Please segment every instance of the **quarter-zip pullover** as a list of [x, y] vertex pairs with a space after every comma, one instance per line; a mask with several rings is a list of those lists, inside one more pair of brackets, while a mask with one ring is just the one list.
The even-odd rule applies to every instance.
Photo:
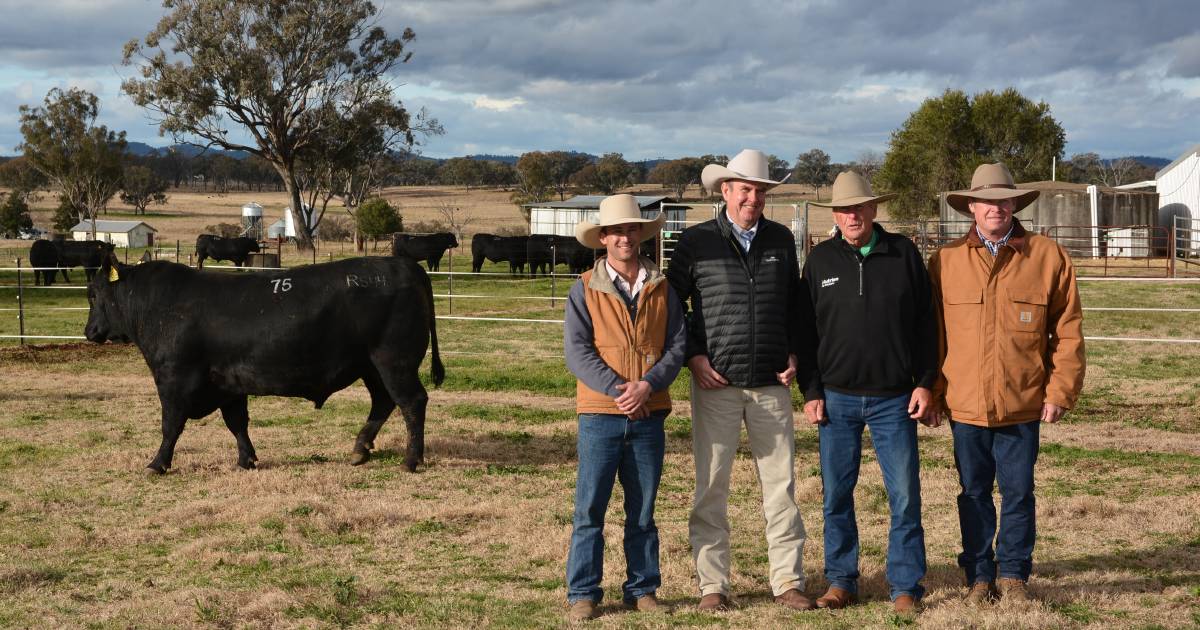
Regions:
[[938, 364], [937, 322], [933, 304], [930, 280], [919, 251], [907, 237], [888, 232], [876, 223], [874, 227], [877, 242], [865, 257], [839, 235], [816, 246], [810, 254], [803, 273], [816, 314], [817, 369], [802, 370], [800, 382], [808, 400], [824, 398], [823, 388], [849, 394], [869, 396], [892, 396], [910, 392], [917, 386], [932, 388], [936, 380]]

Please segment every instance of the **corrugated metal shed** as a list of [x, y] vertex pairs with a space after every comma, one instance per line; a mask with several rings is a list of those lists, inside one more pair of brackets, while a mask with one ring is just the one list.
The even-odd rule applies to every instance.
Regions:
[[[154, 245], [156, 229], [142, 221], [124, 221], [96, 220], [96, 239], [126, 247], [142, 247]], [[71, 228], [72, 237], [76, 240], [87, 240], [91, 238], [92, 224], [91, 220], [84, 220]]]
[[[599, 205], [606, 197], [601, 195], [579, 195], [563, 201], [549, 201], [524, 204], [530, 211], [530, 234], [551, 234], [563, 236], [574, 236], [574, 226], [581, 221], [597, 221]], [[664, 196], [635, 196], [644, 218], [655, 218], [664, 204], [674, 203], [674, 199]], [[687, 208], [668, 208], [666, 212], [668, 225], [683, 225]]]
[[[1159, 196], [1158, 212], [1159, 224], [1168, 227], [1173, 225], [1177, 216], [1200, 220], [1200, 144], [1192, 147], [1177, 159], [1156, 173], [1157, 189]], [[1177, 247], [1192, 249], [1200, 248], [1200, 230], [1193, 229], [1190, 246], [1186, 241], [1177, 243]], [[1194, 220], [1191, 225], [1197, 225]]]

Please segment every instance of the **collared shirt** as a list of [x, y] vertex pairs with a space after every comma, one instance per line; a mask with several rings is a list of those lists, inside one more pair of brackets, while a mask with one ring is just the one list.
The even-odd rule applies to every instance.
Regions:
[[618, 271], [614, 269], [606, 257], [605, 262], [605, 266], [614, 284], [629, 300], [633, 300], [641, 290], [648, 275], [646, 269], [640, 265], [638, 274], [632, 287]]
[[993, 256], [997, 256], [1000, 249], [1002, 247], [1009, 241], [1013, 233], [1016, 223], [1014, 222], [1007, 234], [997, 241], [991, 241], [987, 239], [976, 224], [976, 227], [977, 234], [984, 245]]
[[727, 211], [727, 218], [729, 218], [732, 229], [740, 244], [744, 252], [747, 253], [756, 234], [759, 226], [757, 221], [754, 226], [747, 230], [743, 229], [731, 218]]
[[844, 234], [842, 235], [842, 239], [859, 251], [862, 256], [865, 257], [869, 254], [878, 242], [878, 232], [874, 230], [874, 226], [872, 226], [872, 231], [870, 241], [863, 246], [857, 247], [850, 243], [845, 238]]

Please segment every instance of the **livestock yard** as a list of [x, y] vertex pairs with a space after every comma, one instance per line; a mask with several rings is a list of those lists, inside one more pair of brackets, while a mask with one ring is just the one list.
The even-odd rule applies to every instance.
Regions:
[[[430, 391], [425, 465], [414, 475], [403, 468], [404, 426], [396, 413], [382, 431], [372, 461], [358, 468], [348, 464], [352, 442], [371, 405], [361, 383], [337, 394], [320, 411], [300, 399], [257, 397], [250, 402], [251, 430], [260, 461], [255, 472], [237, 469], [235, 442], [218, 415], [190, 422], [179, 442], [171, 474], [153, 478], [143, 473], [160, 440], [159, 402], [148, 370], [134, 346], [75, 343], [0, 344], [0, 627], [554, 627], [562, 624], [565, 603], [564, 566], [570, 529], [575, 455], [574, 381], [562, 365], [559, 318], [570, 277], [514, 279], [498, 264], [473, 277], [463, 249], [448, 263], [457, 274], [433, 276], [439, 307], [438, 337], [447, 376], [442, 388]], [[1037, 466], [1039, 538], [1031, 587], [1038, 603], [973, 609], [963, 605], [955, 499], [958, 489], [948, 428], [920, 429], [922, 487], [929, 562], [927, 610], [914, 621], [892, 617], [883, 572], [888, 515], [882, 479], [869, 447], [856, 496], [862, 540], [862, 605], [839, 611], [788, 612], [771, 602], [758, 486], [747, 450], [738, 453], [730, 508], [737, 610], [715, 616], [698, 614], [686, 530], [693, 480], [686, 371], [671, 389], [677, 404], [667, 423], [667, 457], [656, 516], [662, 541], [663, 598], [677, 610], [651, 616], [620, 611], [622, 498], [618, 489], [609, 508], [604, 613], [594, 627], [858, 628], [913, 625], [935, 628], [1183, 628], [1200, 626], [1200, 344], [1171, 342], [1200, 338], [1200, 283], [1125, 280], [1081, 281], [1088, 337], [1153, 339], [1139, 342], [1094, 339], [1088, 342], [1088, 371], [1082, 400], [1061, 424], [1042, 427], [1042, 454]], [[241, 204], [254, 199], [278, 212], [283, 195], [206, 196], [177, 194], [166, 208], [139, 218], [159, 229], [161, 242], [189, 244], [206, 225], [236, 221]], [[439, 218], [439, 205], [452, 204], [475, 215], [468, 232], [521, 226], [520, 216], [502, 192], [433, 189], [422, 194], [389, 190], [408, 223]], [[797, 494], [810, 538], [804, 552], [810, 594], [823, 591], [821, 490], [815, 429], [804, 424], [797, 429]], [[28, 290], [27, 335], [80, 336], [88, 305], [80, 288]], [[0, 335], [15, 334], [14, 289], [1, 287]], [[349, 246], [322, 245], [321, 258], [350, 256]], [[13, 286], [15, 274], [0, 271], [0, 285]], [[28, 245], [11, 241], [0, 244], [5, 253]]]

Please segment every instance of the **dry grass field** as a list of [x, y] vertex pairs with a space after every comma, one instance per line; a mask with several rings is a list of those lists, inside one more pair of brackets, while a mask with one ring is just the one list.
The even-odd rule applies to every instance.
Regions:
[[[352, 441], [370, 406], [361, 384], [338, 393], [320, 411], [301, 400], [267, 397], [250, 401], [251, 432], [261, 461], [255, 472], [237, 469], [235, 443], [217, 414], [187, 424], [169, 475], [148, 478], [143, 472], [159, 442], [159, 404], [149, 372], [134, 347], [109, 345], [0, 345], [0, 627], [179, 628], [472, 627], [537, 628], [562, 626], [575, 456], [574, 382], [561, 363], [561, 328], [553, 324], [442, 320], [437, 324], [448, 380], [430, 395], [425, 466], [415, 475], [403, 469], [404, 424], [395, 416], [382, 430], [374, 459], [360, 468], [347, 465]], [[868, 446], [856, 497], [862, 541], [863, 604], [843, 611], [791, 613], [770, 602], [757, 482], [745, 447], [737, 457], [731, 504], [736, 611], [715, 616], [698, 615], [686, 529], [694, 479], [686, 371], [671, 389], [677, 404], [667, 423], [667, 456], [657, 515], [662, 543], [663, 598], [677, 609], [670, 615], [639, 615], [618, 608], [623, 569], [619, 488], [608, 515], [604, 614], [594, 628], [692, 627], [1167, 628], [1200, 627], [1200, 345], [1099, 342], [1088, 344], [1089, 371], [1080, 403], [1061, 424], [1044, 427], [1037, 471], [1039, 538], [1031, 587], [1037, 603], [976, 609], [963, 606], [955, 499], [958, 490], [948, 429], [920, 429], [924, 514], [929, 562], [927, 610], [913, 622], [891, 616], [883, 574], [888, 513], [881, 475]], [[494, 295], [487, 299], [454, 299], [453, 315], [560, 318], [562, 302], [512, 300], [514, 296], [551, 295], [550, 280], [513, 280], [502, 276], [456, 280], [455, 293]], [[207, 224], [238, 219], [241, 204], [255, 199], [277, 214], [285, 202], [265, 195], [211, 197], [175, 193], [170, 204], [145, 219], [172, 239], [191, 240]], [[809, 532], [805, 556], [809, 593], [823, 590], [821, 491], [815, 430], [802, 424], [797, 431], [797, 496]], [[1199, 285], [1088, 281], [1080, 284], [1085, 307], [1200, 307]], [[521, 220], [503, 192], [431, 189], [423, 196], [387, 192], [401, 202], [406, 222], [435, 219], [440, 200], [474, 208], [482, 218], [470, 231]], [[1199, 314], [1087, 311], [1084, 331], [1090, 336], [1197, 337]], [[46, 334], [80, 334], [85, 313], [74, 311], [31, 319]], [[47, 305], [79, 304], [80, 292], [48, 291]], [[435, 279], [438, 294], [449, 290], [445, 276]]]

